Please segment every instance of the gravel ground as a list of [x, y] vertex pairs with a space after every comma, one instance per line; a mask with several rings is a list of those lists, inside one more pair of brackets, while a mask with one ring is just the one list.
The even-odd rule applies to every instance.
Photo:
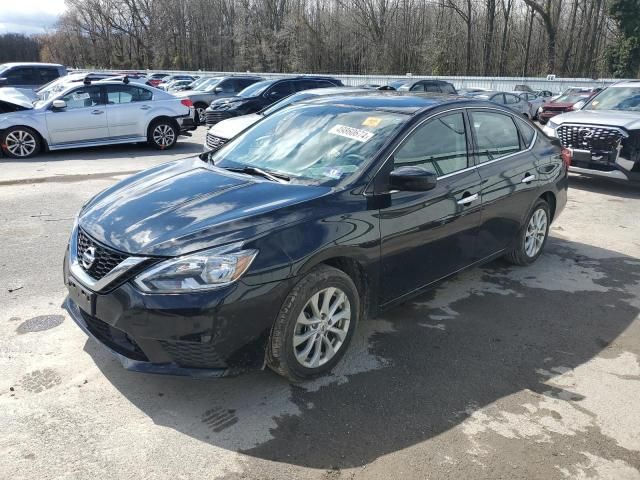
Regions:
[[133, 171], [200, 151], [204, 132], [201, 128], [192, 139], [182, 140], [175, 150], [161, 153], [139, 146], [88, 149], [44, 155], [31, 162], [2, 161], [0, 181], [0, 307], [0, 478], [7, 479], [192, 479], [501, 479], [640, 479], [640, 188], [572, 176], [568, 208], [554, 225], [546, 253], [530, 268], [514, 268], [500, 261], [465, 272], [423, 296], [362, 324], [346, 358], [332, 376], [294, 387], [267, 370], [221, 381], [142, 375], [125, 371], [109, 353], [79, 330], [60, 307], [66, 293], [61, 280], [61, 263], [74, 215], [88, 198]]

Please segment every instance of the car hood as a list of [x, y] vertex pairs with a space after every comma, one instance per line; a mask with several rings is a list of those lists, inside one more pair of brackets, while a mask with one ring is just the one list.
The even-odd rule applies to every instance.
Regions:
[[244, 130], [263, 118], [263, 116], [255, 113], [253, 114], [243, 115], [238, 117], [234, 117], [220, 122], [211, 127], [208, 133], [217, 137], [227, 139], [231, 139]]
[[217, 99], [211, 102], [211, 107], [217, 107], [225, 105], [233, 104], [237, 104], [250, 101], [256, 97], [246, 97], [232, 96], [229, 97]]
[[292, 216], [281, 214], [283, 208], [317, 198], [331, 191], [328, 187], [276, 183], [256, 177], [233, 173], [209, 165], [196, 157], [191, 159], [168, 163], [137, 174], [113, 186], [95, 197], [82, 209], [78, 222], [81, 228], [99, 242], [121, 251], [137, 255], [176, 256], [233, 242], [250, 240], [292, 221]]
[[630, 130], [640, 129], [640, 112], [634, 112], [614, 110], [581, 110], [564, 113], [553, 118], [552, 122], [558, 125], [565, 123], [593, 124], [600, 125], [620, 127]]
[[21, 91], [15, 88], [9, 87], [0, 88], [0, 101], [2, 101], [13, 104], [26, 109], [32, 109], [33, 107], [32, 100], [26, 95]]

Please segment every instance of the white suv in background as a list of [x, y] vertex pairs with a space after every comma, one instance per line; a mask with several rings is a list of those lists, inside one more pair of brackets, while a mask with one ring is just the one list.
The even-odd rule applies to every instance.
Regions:
[[47, 99], [29, 104], [27, 96], [20, 99], [18, 91], [9, 92], [5, 89], [0, 90], [1, 101], [17, 103], [21, 106], [10, 113], [0, 114], [0, 142], [4, 155], [15, 158], [30, 158], [43, 149], [54, 150], [92, 146], [140, 142], [147, 142], [157, 149], [166, 149], [174, 146], [179, 135], [195, 129], [193, 105], [189, 99], [179, 99], [170, 94], [148, 86], [129, 83], [125, 81], [103, 81], [70, 86], [61, 92]]

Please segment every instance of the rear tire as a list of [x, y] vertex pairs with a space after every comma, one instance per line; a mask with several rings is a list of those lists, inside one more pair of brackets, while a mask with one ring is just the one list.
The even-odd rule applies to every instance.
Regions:
[[528, 265], [536, 261], [541, 254], [547, 241], [551, 219], [549, 205], [544, 199], [538, 199], [529, 214], [525, 223], [518, 236], [515, 247], [503, 257], [509, 262], [515, 265], [523, 266]]
[[321, 264], [304, 276], [288, 295], [272, 328], [267, 350], [267, 364], [272, 370], [294, 382], [299, 382], [317, 377], [327, 373], [340, 361], [348, 347], [359, 319], [360, 307], [360, 300], [358, 292], [351, 278], [341, 270]]
[[195, 110], [196, 122], [197, 125], [203, 125], [205, 124], [206, 116], [205, 112], [207, 107], [207, 105], [202, 103], [196, 103], [194, 106]]
[[178, 137], [178, 129], [174, 122], [169, 119], [157, 119], [150, 124], [147, 137], [147, 143], [157, 149], [162, 150], [172, 148], [176, 144]]
[[0, 143], [2, 147], [3, 152], [9, 157], [17, 159], [26, 159], [34, 156], [41, 151], [41, 142], [39, 134], [31, 128], [20, 126], [16, 126], [6, 130], [0, 139]]

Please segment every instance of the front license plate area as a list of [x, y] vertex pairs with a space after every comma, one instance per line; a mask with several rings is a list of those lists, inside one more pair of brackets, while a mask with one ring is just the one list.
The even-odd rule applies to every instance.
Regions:
[[77, 304], [80, 309], [92, 316], [95, 316], [95, 312], [96, 294], [88, 290], [72, 277], [69, 277], [67, 283], [70, 298]]

